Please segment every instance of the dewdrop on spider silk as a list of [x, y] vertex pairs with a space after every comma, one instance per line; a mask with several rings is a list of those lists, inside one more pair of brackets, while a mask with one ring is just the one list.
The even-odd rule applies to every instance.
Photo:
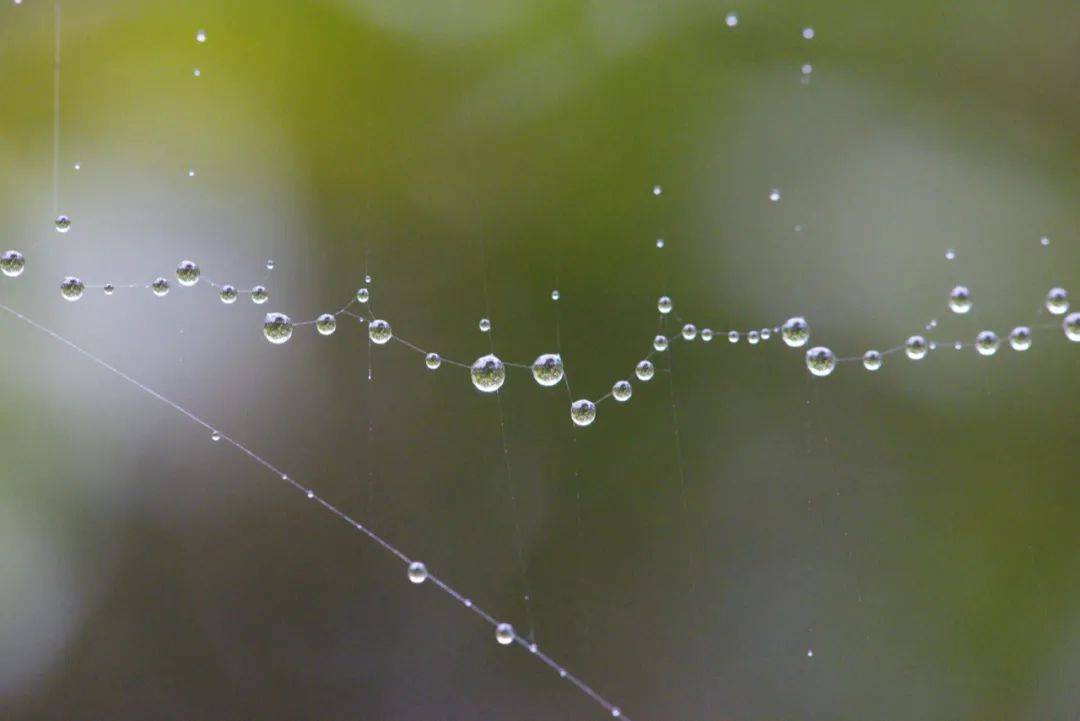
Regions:
[[69, 217], [65, 215], [60, 215], [55, 218], [54, 224], [56, 231], [60, 233], [67, 233], [71, 226], [71, 221]]
[[806, 364], [811, 373], [816, 376], [823, 377], [831, 374], [835, 367], [836, 363], [836, 359], [834, 353], [828, 348], [819, 346], [810, 349], [806, 354]]
[[282, 344], [286, 342], [291, 338], [293, 331], [293, 325], [291, 319], [285, 314], [276, 312], [266, 313], [264, 320], [263, 332], [266, 339], [273, 344]]
[[182, 286], [188, 287], [192, 287], [198, 282], [200, 275], [200, 271], [199, 266], [192, 261], [188, 260], [184, 260], [177, 266], [176, 274], [178, 281]]
[[410, 581], [415, 584], [422, 584], [428, 577], [428, 572], [425, 565], [417, 561], [409, 563], [407, 574]]
[[73, 302], [78, 300], [82, 297], [85, 290], [85, 284], [79, 278], [72, 276], [65, 277], [60, 285], [61, 296], [66, 300]]
[[919, 335], [915, 335], [909, 337], [905, 343], [905, 353], [911, 360], [919, 360], [925, 357], [928, 351], [928, 344], [925, 338]]
[[655, 368], [651, 361], [647, 360], [642, 360], [637, 365], [635, 369], [635, 374], [638, 379], [646, 382], [652, 379], [655, 373]]
[[581, 399], [572, 403], [570, 412], [571, 418], [574, 424], [582, 427], [591, 425], [595, 420], [597, 411], [595, 402], [585, 399]]
[[470, 368], [470, 374], [473, 385], [479, 390], [485, 393], [493, 393], [499, 390], [505, 382], [506, 373], [504, 364], [499, 358], [492, 354], [488, 354], [477, 359]]
[[268, 290], [263, 285], [257, 285], [251, 289], [251, 299], [254, 304], [264, 304], [269, 298]]
[[167, 279], [158, 276], [151, 284], [150, 289], [156, 297], [163, 297], [167, 295], [170, 289]]
[[0, 270], [5, 275], [9, 277], [16, 277], [22, 274], [25, 267], [25, 259], [22, 253], [16, 250], [9, 250], [4, 253], [0, 260]]
[[379, 345], [383, 345], [389, 342], [392, 337], [392, 330], [388, 321], [377, 319], [370, 322], [368, 327], [369, 337], [372, 342]]
[[439, 368], [442, 362], [441, 356], [437, 353], [432, 352], [425, 355], [425, 364], [428, 369], [435, 370]]
[[324, 313], [317, 317], [315, 325], [317, 331], [320, 335], [327, 336], [332, 335], [335, 331], [337, 327], [336, 317], [332, 314], [328, 313]]
[[238, 291], [234, 286], [227, 284], [220, 287], [219, 297], [223, 304], [232, 304], [238, 299]]
[[563, 362], [559, 354], [546, 353], [538, 357], [532, 365], [532, 373], [535, 381], [540, 385], [546, 387], [550, 387], [555, 385], [562, 381], [564, 374]]

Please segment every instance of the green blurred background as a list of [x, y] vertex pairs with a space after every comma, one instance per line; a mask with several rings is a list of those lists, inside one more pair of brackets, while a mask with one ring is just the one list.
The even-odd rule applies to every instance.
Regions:
[[[363, 328], [346, 322], [327, 340], [305, 326], [280, 348], [260, 338], [262, 313], [277, 309], [300, 319], [340, 307], [370, 272], [374, 307], [406, 338], [463, 361], [488, 350], [476, 321], [490, 314], [496, 353], [518, 363], [555, 349], [556, 321], [576, 396], [599, 397], [633, 369], [656, 329], [656, 296], [670, 293], [680, 316], [720, 331], [773, 325], [796, 313], [810, 319], [813, 340], [848, 356], [892, 345], [937, 317], [939, 341], [1055, 319], [1037, 311], [1051, 283], [1078, 290], [1080, 6], [1073, 2], [499, 2], [63, 0], [59, 205], [74, 221], [66, 236], [52, 231], [53, 2], [0, 5], [0, 244], [27, 253], [26, 273], [0, 282], [1, 298], [199, 414], [364, 521], [524, 634], [531, 629], [522, 594], [532, 591], [532, 630], [541, 647], [640, 719], [1075, 719], [1080, 708], [1080, 503], [1076, 457], [1077, 348], [1054, 329], [1039, 330], [1028, 353], [941, 350], [918, 364], [893, 355], [876, 375], [852, 363], [819, 380], [781, 342], [674, 345], [671, 366], [622, 406], [605, 401], [592, 428], [570, 428], [566, 396], [513, 369], [502, 395], [511, 477], [505, 474], [498, 406], [451, 366], [434, 373], [397, 343], [370, 352]], [[7, 316], [0, 320], [3, 463], [0, 467], [0, 716], [6, 719], [595, 719], [604, 712], [520, 649], [495, 645], [489, 628], [429, 585], [413, 587], [397, 562], [196, 425], [40, 333]], [[270, 304], [223, 306], [204, 284], [156, 299], [143, 289], [63, 303], [56, 285], [68, 273], [95, 284], [146, 282], [189, 257], [209, 278], [250, 288], [273, 257]], [[949, 318], [944, 299], [957, 281], [972, 287], [975, 309]]]

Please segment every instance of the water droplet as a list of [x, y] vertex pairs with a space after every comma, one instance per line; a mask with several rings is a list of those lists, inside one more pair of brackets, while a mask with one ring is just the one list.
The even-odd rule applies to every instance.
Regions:
[[158, 277], [152, 282], [150, 287], [154, 295], [158, 297], [163, 297], [168, 294], [170, 287], [166, 278]]
[[908, 357], [913, 360], [918, 360], [924, 358], [928, 351], [928, 345], [926, 339], [922, 336], [918, 335], [914, 335], [909, 337], [905, 343], [905, 352]]
[[804, 345], [808, 342], [810, 335], [810, 330], [809, 325], [803, 317], [791, 317], [781, 326], [781, 333], [784, 343], [791, 347], [800, 347]]
[[806, 364], [811, 373], [816, 376], [827, 376], [834, 370], [836, 363], [835, 355], [829, 348], [819, 346], [809, 349], [806, 354]]
[[417, 560], [409, 564], [407, 574], [410, 581], [415, 584], [423, 583], [428, 578], [428, 572], [425, 565]]
[[274, 344], [283, 344], [291, 338], [293, 330], [292, 320], [286, 314], [275, 312], [265, 314], [263, 332], [267, 340]]
[[488, 332], [491, 330], [492, 326], [490, 319], [486, 318], [481, 318], [478, 324], [478, 326], [481, 332]]
[[652, 189], [652, 194], [655, 196], [659, 196], [662, 194], [663, 190], [661, 186], [659, 185], [654, 185]]
[[863, 356], [863, 364], [866, 369], [870, 371], [875, 371], [881, 368], [883, 362], [883, 358], [881, 353], [875, 350], [868, 350]]
[[1072, 312], [1063, 320], [1063, 328], [1068, 339], [1073, 342], [1080, 342], [1080, 312]]
[[681, 334], [684, 340], [690, 341], [694, 340], [697, 336], [698, 331], [695, 325], [689, 323], [684, 325], [681, 331]]
[[116, 289], [114, 285], [110, 283], [103, 286], [103, 291], [106, 296], [110, 296], [113, 295]]
[[367, 303], [370, 297], [370, 293], [369, 289], [365, 287], [362, 287], [357, 290], [356, 294], [356, 298], [358, 302], [363, 303]]
[[958, 351], [962, 350], [963, 346], [963, 343], [957, 340], [954, 344], [954, 349]]
[[372, 276], [370, 274], [366, 274], [364, 278], [364, 282], [367, 284], [371, 284], [372, 280]]
[[612, 707], [611, 711], [611, 715], [616, 718], [621, 716], [621, 710], [617, 707]]
[[760, 337], [762, 341], [766, 341], [771, 338], [772, 332], [769, 328], [763, 328], [760, 332]]
[[801, 73], [804, 75], [810, 75], [813, 71], [813, 67], [811, 63], [806, 63], [801, 66]]
[[58, 233], [67, 233], [71, 226], [71, 219], [65, 215], [60, 215], [55, 218], [54, 225]]
[[69, 276], [64, 278], [60, 285], [61, 294], [63, 298], [69, 301], [76, 301], [82, 297], [85, 289], [84, 283], [77, 277]]
[[252, 288], [251, 295], [252, 302], [256, 304], [264, 304], [269, 298], [269, 293], [265, 286], [257, 285]]
[[713, 331], [709, 328], [704, 328], [701, 332], [701, 337], [702, 341], [707, 342], [712, 342], [714, 335]]
[[368, 328], [370, 340], [375, 343], [381, 345], [385, 344], [391, 340], [392, 336], [392, 330], [390, 325], [386, 320], [377, 319], [370, 322]]
[[425, 355], [425, 364], [428, 369], [435, 370], [439, 368], [442, 362], [441, 356], [437, 353], [432, 352]]
[[22, 273], [25, 267], [25, 259], [22, 253], [16, 250], [11, 250], [4, 252], [0, 258], [0, 270], [2, 270], [3, 274], [9, 277], [17, 277]]
[[654, 337], [653, 345], [654, 349], [659, 352], [663, 352], [668, 348], [669, 342], [667, 337], [661, 334]]
[[972, 306], [972, 302], [969, 289], [963, 285], [958, 285], [951, 291], [948, 302], [949, 307], [954, 313], [961, 314], [965, 314], [969, 312]]
[[505, 383], [505, 367], [502, 361], [493, 354], [488, 354], [477, 359], [472, 365], [470, 371], [473, 385], [479, 390], [486, 393], [492, 393], [498, 390]]
[[1069, 309], [1068, 295], [1064, 288], [1054, 287], [1047, 293], [1045, 304], [1048, 311], [1055, 315], [1060, 315], [1065, 313]]
[[1032, 336], [1030, 328], [1023, 326], [1018, 326], [1011, 331], [1009, 337], [1010, 346], [1017, 351], [1025, 351], [1031, 347], [1032, 343]]
[[558, 301], [560, 298], [560, 294], [559, 290], [555, 289], [551, 291], [551, 299], [554, 301]]
[[957, 256], [956, 251], [952, 249], [947, 249], [945, 253], [945, 258], [950, 261], [954, 260]]
[[613, 385], [612, 394], [616, 401], [625, 402], [631, 398], [632, 394], [632, 386], [627, 380], [620, 380]]
[[324, 313], [319, 315], [315, 324], [318, 333], [324, 336], [328, 336], [333, 334], [336, 331], [337, 325], [336, 317], [330, 313]]
[[596, 406], [594, 402], [586, 399], [580, 399], [572, 403], [570, 413], [571, 419], [575, 425], [584, 427], [592, 424], [596, 417]]
[[660, 238], [658, 238], [655, 243], [657, 248], [659, 249], [663, 249], [665, 247], [665, 243], [664, 239]]
[[307, 490], [306, 493], [306, 497], [309, 499], [313, 499], [315, 498], [315, 494], [313, 490]]
[[637, 365], [635, 369], [635, 374], [638, 379], [642, 381], [648, 381], [652, 379], [655, 373], [654, 365], [648, 360], [642, 360]]
[[998, 349], [1000, 342], [998, 336], [993, 331], [985, 330], [978, 334], [975, 343], [975, 347], [979, 354], [986, 356], [993, 355]]
[[497, 642], [501, 645], [508, 645], [512, 643], [515, 637], [514, 630], [511, 624], [507, 623], [499, 623], [496, 628], [495, 634]]
[[773, 188], [769, 193], [768, 197], [770, 201], [775, 203], [781, 201], [781, 191], [777, 188]]
[[731, 344], [737, 344], [740, 338], [740, 333], [735, 330], [731, 330], [728, 334], [728, 339]]
[[671, 312], [673, 308], [673, 303], [670, 297], [666, 296], [661, 296], [658, 300], [657, 306], [660, 313], [667, 314]]
[[802, 31], [802, 38], [809, 40], [815, 38], [815, 30], [811, 27], [805, 27]]
[[211, 440], [215, 442], [219, 442], [222, 438], [221, 433], [215, 430], [211, 432]]
[[1045, 236], [1044, 236], [1040, 238], [1040, 244], [1044, 247], [1045, 247], [1049, 246], [1050, 242], [1050, 241], [1049, 237]]
[[191, 168], [187, 171], [187, 174], [190, 179], [191, 178], [195, 177], [196, 173], [195, 169]]
[[725, 24], [729, 27], [734, 27], [738, 25], [739, 21], [739, 17], [737, 13], [733, 12], [729, 12], [725, 17]]
[[189, 287], [193, 286], [198, 282], [201, 272], [197, 264], [189, 260], [184, 260], [177, 266], [176, 274], [178, 281], [182, 286]]
[[81, 170], [81, 164], [79, 163], [75, 163], [73, 166], [74, 170], [77, 171]]
[[564, 378], [564, 372], [563, 363], [561, 357], [557, 354], [541, 354], [532, 365], [532, 373], [535, 380], [539, 385], [547, 387], [553, 386], [559, 383]]
[[201, 70], [198, 68], [194, 68], [193, 71], [193, 76], [196, 77], [200, 77], [201, 75]]
[[752, 330], [747, 333], [747, 342], [752, 345], [755, 345], [759, 342], [760, 338], [758, 331]]
[[227, 284], [221, 287], [219, 293], [219, 297], [224, 304], [232, 304], [238, 299], [238, 291], [234, 286]]
[[205, 43], [207, 39], [207, 35], [205, 30], [199, 29], [197, 32], [195, 37], [197, 42], [201, 43]]

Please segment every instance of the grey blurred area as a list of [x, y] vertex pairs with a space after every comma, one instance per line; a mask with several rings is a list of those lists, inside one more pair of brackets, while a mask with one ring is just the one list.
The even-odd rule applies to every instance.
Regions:
[[[26, 253], [26, 272], [0, 281], [0, 299], [234, 437], [381, 534], [552, 655], [636, 720], [1076, 719], [1080, 702], [1080, 496], [1075, 452], [1080, 345], [1068, 342], [1041, 301], [1054, 284], [1078, 294], [1080, 5], [1008, 2], [515, 2], [28, 0], [0, 4], [0, 245]], [[599, 719], [606, 712], [520, 648], [496, 645], [490, 628], [429, 584], [411, 585], [400, 562], [176, 411], [9, 314], [0, 312], [0, 433], [0, 719]], [[344, 317], [328, 339], [301, 325], [287, 344], [272, 347], [260, 334], [267, 310], [306, 320], [345, 304], [371, 274], [372, 311], [417, 345], [466, 363], [490, 350], [516, 364], [561, 351], [575, 397], [600, 398], [622, 377], [635, 382], [630, 402], [603, 401], [592, 427], [572, 428], [565, 388], [542, 388], [513, 367], [499, 399], [475, 391], [464, 370], [445, 364], [435, 373], [402, 344], [370, 347], [364, 326]], [[893, 353], [875, 374], [847, 362], [825, 379], [808, 375], [801, 352], [777, 340], [730, 345], [725, 332], [775, 326], [793, 314], [809, 319], [812, 341], [849, 358], [923, 331], [941, 347], [919, 363]], [[677, 317], [717, 331], [713, 342], [674, 343], [647, 384], [631, 376], [657, 331], [656, 299], [672, 296]], [[68, 274], [92, 284], [145, 284], [188, 258], [200, 264], [204, 281], [157, 298], [141, 286], [64, 302], [57, 285]], [[1023, 324], [1035, 327], [1032, 349], [984, 357], [949, 345]], [[266, 279], [270, 302], [222, 305], [206, 279], [247, 288]], [[62, 9], [57, 194], [53, 192], [55, 7]], [[972, 288], [973, 312], [953, 316], [945, 301], [956, 283]], [[52, 229], [58, 211], [72, 217], [70, 233]]]

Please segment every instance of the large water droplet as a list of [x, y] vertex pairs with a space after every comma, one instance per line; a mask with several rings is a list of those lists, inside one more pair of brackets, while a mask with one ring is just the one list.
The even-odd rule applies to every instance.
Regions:
[[167, 279], [163, 277], [157, 277], [151, 284], [151, 289], [154, 295], [158, 297], [163, 297], [168, 294], [170, 287]]
[[666, 296], [661, 296], [658, 300], [657, 306], [660, 313], [667, 314], [671, 312], [673, 308], [673, 303], [670, 297]]
[[1048, 292], [1045, 303], [1047, 310], [1054, 315], [1060, 315], [1065, 313], [1069, 307], [1068, 295], [1065, 289], [1058, 287], [1054, 287]]
[[1068, 339], [1073, 342], [1080, 342], [1080, 312], [1072, 312], [1063, 320], [1063, 328]]
[[67, 233], [71, 226], [71, 219], [65, 215], [56, 216], [54, 223], [57, 232], [62, 233]]
[[532, 365], [532, 374], [537, 383], [542, 386], [549, 387], [558, 384], [564, 378], [564, 370], [561, 357], [557, 354], [546, 353], [539, 356]]
[[286, 314], [275, 312], [265, 314], [263, 332], [267, 340], [274, 344], [283, 344], [291, 338], [293, 330], [292, 320]]
[[612, 395], [615, 400], [621, 402], [626, 402], [632, 397], [632, 386], [629, 381], [624, 380], [620, 380], [613, 385], [612, 391]]
[[647, 360], [642, 360], [637, 365], [635, 369], [635, 374], [638, 379], [642, 381], [648, 381], [652, 379], [655, 373], [655, 368], [651, 361]]
[[883, 361], [882, 354], [875, 350], [868, 350], [863, 356], [863, 364], [866, 369], [870, 371], [875, 371], [881, 368]]
[[470, 372], [473, 385], [479, 390], [486, 393], [492, 393], [498, 390], [505, 383], [505, 367], [502, 361], [492, 353], [479, 358], [472, 364]]
[[234, 304], [238, 297], [238, 291], [234, 286], [227, 284], [221, 287], [219, 293], [220, 300], [225, 304]]
[[25, 259], [22, 253], [16, 250], [11, 250], [4, 252], [0, 258], [0, 270], [2, 270], [3, 274], [9, 277], [17, 277], [22, 273], [25, 267]]
[[409, 564], [407, 574], [410, 581], [415, 584], [423, 583], [428, 578], [428, 572], [425, 565], [417, 560]]
[[509, 645], [514, 641], [515, 635], [512, 625], [508, 623], [499, 623], [496, 627], [495, 635], [497, 642], [501, 645]]
[[435, 370], [441, 366], [442, 361], [441, 356], [437, 353], [431, 352], [426, 354], [425, 359], [425, 364], [428, 369]]
[[64, 278], [60, 285], [60, 290], [63, 298], [69, 301], [76, 301], [81, 298], [85, 290], [85, 284], [77, 277], [69, 276]]
[[332, 335], [336, 331], [337, 325], [337, 321], [335, 316], [330, 313], [322, 313], [316, 320], [316, 328], [318, 333], [324, 336]]
[[263, 285], [258, 285], [252, 288], [251, 295], [252, 302], [256, 304], [264, 304], [269, 298], [268, 290]]
[[781, 334], [785, 344], [791, 347], [800, 347], [804, 345], [808, 342], [810, 335], [810, 330], [809, 325], [803, 317], [794, 317], [787, 319], [781, 328]]
[[197, 264], [189, 260], [184, 260], [178, 266], [176, 272], [178, 281], [182, 286], [189, 287], [193, 286], [198, 282], [200, 275], [200, 270]]
[[978, 334], [975, 343], [975, 347], [979, 354], [986, 356], [993, 355], [998, 349], [1000, 342], [998, 336], [993, 331], [985, 330]]
[[592, 424], [596, 417], [596, 406], [594, 402], [586, 399], [580, 399], [572, 403], [570, 412], [571, 418], [574, 424], [584, 427]]
[[1030, 328], [1023, 326], [1018, 326], [1011, 331], [1009, 337], [1010, 346], [1017, 351], [1025, 351], [1031, 347], [1032, 343], [1032, 336]]
[[374, 343], [381, 345], [388, 343], [392, 337], [392, 330], [388, 321], [377, 319], [370, 322], [368, 328], [370, 340]]
[[914, 335], [909, 337], [905, 343], [905, 352], [908, 357], [913, 360], [918, 360], [924, 358], [928, 351], [928, 344], [925, 338], [919, 335]]
[[827, 376], [834, 370], [836, 363], [835, 355], [829, 348], [819, 346], [809, 349], [806, 354], [806, 364], [811, 373], [816, 376]]

